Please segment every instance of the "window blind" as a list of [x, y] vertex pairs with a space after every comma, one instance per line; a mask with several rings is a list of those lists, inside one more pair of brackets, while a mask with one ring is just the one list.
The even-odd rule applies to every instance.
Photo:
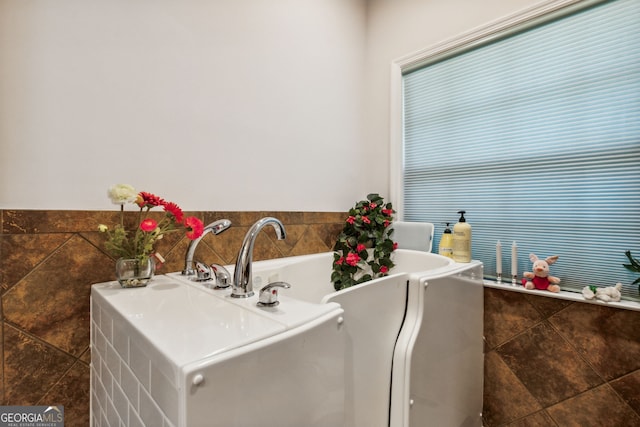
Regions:
[[457, 223], [456, 211], [467, 210], [466, 218], [473, 228], [473, 258], [483, 261], [487, 278], [495, 277], [496, 264], [495, 247], [498, 240], [502, 242], [503, 276], [510, 277], [510, 245], [517, 241], [519, 277], [531, 268], [529, 252], [543, 257], [559, 254], [559, 261], [551, 267], [551, 274], [560, 277], [562, 290], [581, 290], [585, 285], [608, 286], [623, 282], [625, 298], [638, 300], [638, 287], [630, 284], [639, 276], [623, 268], [626, 249], [640, 259], [640, 0], [619, 0], [603, 3], [536, 26], [407, 73], [403, 77], [403, 220], [436, 222], [435, 251], [446, 222]]

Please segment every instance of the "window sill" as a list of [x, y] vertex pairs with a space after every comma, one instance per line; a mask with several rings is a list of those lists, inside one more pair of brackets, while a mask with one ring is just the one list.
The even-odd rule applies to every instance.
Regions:
[[509, 283], [501, 283], [499, 284], [494, 281], [484, 279], [484, 286], [492, 288], [524, 293], [552, 298], [567, 300], [591, 304], [600, 305], [621, 309], [636, 311], [640, 311], [640, 303], [633, 301], [629, 301], [623, 300], [619, 302], [605, 302], [598, 300], [586, 300], [581, 294], [576, 292], [562, 291], [555, 293], [537, 290], [528, 290], [520, 285], [512, 285]]

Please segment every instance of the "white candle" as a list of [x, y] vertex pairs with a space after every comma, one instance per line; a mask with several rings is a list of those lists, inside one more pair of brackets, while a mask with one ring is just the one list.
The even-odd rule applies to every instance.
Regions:
[[515, 241], [512, 244], [512, 252], [511, 256], [512, 258], [512, 262], [511, 271], [512, 277], [517, 277], [518, 271], [517, 250], [517, 245]]
[[498, 239], [496, 246], [496, 272], [499, 276], [502, 272], [502, 250], [501, 243]]

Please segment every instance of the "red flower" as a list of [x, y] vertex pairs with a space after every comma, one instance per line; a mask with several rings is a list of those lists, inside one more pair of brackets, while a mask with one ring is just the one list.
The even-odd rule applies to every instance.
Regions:
[[391, 216], [393, 213], [394, 212], [393, 209], [384, 209], [383, 208], [382, 213], [388, 216]]
[[385, 220], [383, 224], [385, 228], [386, 227], [387, 227], [391, 224], [389, 220]]
[[187, 230], [186, 235], [189, 239], [194, 240], [198, 238], [202, 235], [204, 230], [204, 226], [201, 220], [195, 217], [191, 216], [184, 219], [184, 225]]
[[163, 199], [151, 193], [145, 192], [140, 192], [139, 195], [140, 196], [137, 201], [138, 206], [142, 208], [146, 206], [147, 207], [151, 207], [160, 206], [165, 203]]
[[398, 244], [399, 243], [395, 242], [393, 244], [393, 250], [396, 250], [398, 248]]
[[369, 218], [365, 216], [363, 216], [362, 219], [363, 223], [368, 224], [372, 223], [371, 222]]
[[346, 259], [346, 263], [351, 266], [356, 266], [360, 260], [360, 256], [358, 254], [351, 252], [347, 255]]
[[158, 226], [157, 222], [153, 219], [149, 218], [143, 220], [140, 224], [140, 229], [146, 232], [150, 232], [155, 230]]
[[356, 250], [358, 252], [360, 252], [366, 249], [366, 246], [363, 244], [358, 244]]
[[342, 265], [344, 262], [344, 257], [340, 257], [339, 259], [335, 261], [335, 264], [338, 265]]
[[350, 224], [354, 224], [355, 220], [355, 217], [353, 216], [349, 216], [346, 221], [346, 222]]
[[380, 269], [380, 273], [382, 273], [383, 274], [388, 272], [388, 270], [389, 270], [387, 266], [381, 266]]
[[369, 203], [371, 204], [369, 205], [371, 209], [375, 209], [377, 206], [377, 204], [372, 202], [373, 203]]
[[172, 202], [166, 202], [163, 207], [164, 207], [165, 212], [167, 212], [175, 217], [175, 221], [178, 223], [182, 223], [184, 216], [182, 209], [176, 204]]

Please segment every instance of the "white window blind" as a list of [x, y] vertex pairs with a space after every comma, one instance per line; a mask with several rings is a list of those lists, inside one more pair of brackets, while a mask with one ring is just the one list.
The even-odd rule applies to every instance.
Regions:
[[640, 0], [619, 0], [606, 2], [536, 26], [414, 70], [403, 75], [403, 220], [436, 222], [435, 251], [446, 222], [456, 223], [458, 210], [467, 210], [466, 218], [473, 228], [473, 258], [483, 261], [487, 278], [495, 277], [495, 245], [499, 239], [503, 247], [503, 276], [510, 276], [510, 245], [517, 241], [519, 274], [531, 270], [529, 252], [540, 256], [559, 255], [559, 261], [551, 267], [551, 274], [560, 277], [562, 290], [579, 290], [586, 285], [609, 286], [623, 282], [625, 298], [638, 299], [638, 288], [630, 284], [639, 276], [623, 268], [626, 249], [640, 259]]

